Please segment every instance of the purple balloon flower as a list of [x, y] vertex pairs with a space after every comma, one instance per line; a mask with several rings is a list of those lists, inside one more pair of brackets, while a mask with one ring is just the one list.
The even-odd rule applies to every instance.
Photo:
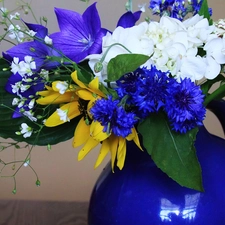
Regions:
[[128, 28], [134, 26], [135, 24], [140, 18], [142, 11], [138, 11], [133, 13], [131, 11], [127, 11], [129, 12], [124, 13], [120, 18], [117, 24], [117, 27], [120, 26], [124, 28]]
[[78, 13], [70, 10], [56, 8], [55, 11], [58, 21], [60, 32], [53, 33], [50, 37], [53, 41], [55, 47], [60, 50], [63, 54], [72, 60], [78, 63], [90, 54], [101, 53], [102, 41], [102, 37], [107, 33], [106, 29], [101, 28], [101, 23], [100, 18], [98, 12], [96, 8], [96, 2], [86, 9], [82, 16]]

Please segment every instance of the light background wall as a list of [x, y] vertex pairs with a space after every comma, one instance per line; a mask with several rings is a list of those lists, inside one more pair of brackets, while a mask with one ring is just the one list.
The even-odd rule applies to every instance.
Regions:
[[[11, 192], [13, 188], [13, 180], [9, 178], [0, 178], [0, 199], [19, 199], [42, 200], [75, 201], [88, 201], [94, 184], [100, 173], [109, 159], [105, 160], [104, 164], [94, 171], [93, 167], [98, 153], [98, 148], [92, 151], [83, 161], [79, 162], [77, 160], [77, 154], [79, 149], [73, 149], [71, 146], [71, 141], [52, 146], [52, 150], [48, 151], [45, 147], [35, 147], [32, 153], [31, 164], [38, 174], [41, 183], [41, 187], [36, 187], [35, 184], [36, 179], [34, 173], [27, 167], [23, 167], [16, 177], [17, 181], [17, 194], [13, 195]], [[30, 2], [35, 14], [38, 17], [44, 16], [48, 18], [48, 27], [50, 32], [54, 32], [58, 30], [56, 19], [54, 13], [54, 7], [64, 8], [74, 10], [81, 13], [86, 9], [86, 4], [76, 0], [31, 0]], [[124, 12], [124, 7], [126, 0], [99, 0], [97, 6], [100, 16], [101, 16], [102, 26], [111, 30], [115, 28], [118, 19]], [[222, 129], [217, 119], [208, 111], [205, 125], [213, 133], [222, 137]], [[213, 8], [214, 14], [213, 18], [216, 19], [225, 17], [224, 10], [225, 4], [225, 0], [208, 0], [210, 7]], [[1, 158], [7, 161], [13, 159], [15, 151], [11, 150], [0, 153], [0, 158]], [[15, 8], [16, 0], [5, 0], [6, 7], [10, 9]], [[22, 156], [26, 155], [26, 151], [20, 150], [16, 150], [16, 159], [23, 159]], [[23, 19], [26, 21], [33, 22], [30, 15], [23, 15]], [[140, 1], [134, 0], [134, 10], [137, 10], [138, 3], [144, 3], [144, 0]], [[1, 51], [7, 49], [8, 45], [0, 44]], [[12, 166], [6, 170], [11, 173]], [[91, 0], [90, 4], [95, 1]]]

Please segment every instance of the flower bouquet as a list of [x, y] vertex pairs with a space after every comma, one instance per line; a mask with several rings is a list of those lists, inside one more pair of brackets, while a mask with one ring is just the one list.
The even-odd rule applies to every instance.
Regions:
[[[4, 0], [0, 11], [5, 33], [1, 37], [1, 41], [13, 42], [14, 46], [3, 52], [0, 61], [0, 137], [14, 139], [15, 143], [6, 144], [0, 143], [3, 151], [13, 144], [16, 148], [19, 142], [24, 142], [31, 146], [31, 150], [22, 163], [31, 166], [30, 158], [33, 146], [49, 146], [71, 139], [73, 147], [80, 147], [77, 160], [81, 160], [95, 147], [101, 143], [99, 155], [96, 161], [95, 168], [101, 164], [107, 154], [111, 154], [111, 166], [113, 172], [115, 167], [123, 169], [126, 158], [127, 142], [134, 142], [138, 147], [140, 151], [146, 151], [160, 169], [182, 186], [197, 190], [203, 191], [201, 172], [201, 168], [198, 161], [194, 144], [198, 128], [203, 125], [207, 106], [213, 99], [222, 99], [225, 95], [224, 73], [225, 55], [225, 20], [214, 22], [211, 18], [212, 11], [205, 0], [200, 1], [196, 0], [187, 1], [175, 0], [171, 1], [151, 0], [149, 6], [153, 14], [159, 15], [159, 21], [153, 21], [150, 17], [146, 17], [144, 21], [139, 21], [143, 10], [143, 6], [136, 12], [132, 12], [132, 1], [128, 1], [126, 5], [127, 11], [119, 18], [116, 28], [112, 31], [102, 28], [96, 3], [89, 5], [83, 14], [66, 9], [54, 8], [60, 31], [49, 34], [47, 27], [43, 25], [48, 19], [42, 18], [41, 23], [32, 24], [22, 19], [18, 13], [11, 14], [4, 6]], [[219, 84], [218, 88], [210, 93], [211, 88], [215, 83]], [[41, 181], [37, 180], [38, 186]], [[21, 21], [22, 25], [16, 23]]]

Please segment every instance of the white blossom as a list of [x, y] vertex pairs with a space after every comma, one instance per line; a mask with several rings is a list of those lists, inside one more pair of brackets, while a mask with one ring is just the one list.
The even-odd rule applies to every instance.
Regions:
[[59, 91], [60, 94], [64, 94], [68, 88], [68, 83], [64, 81], [59, 81], [58, 83], [57, 81], [56, 87]]
[[49, 71], [45, 70], [46, 69], [41, 69], [41, 70], [39, 74], [39, 75], [47, 81], [49, 80]]
[[22, 134], [24, 138], [30, 137], [32, 135], [33, 129], [26, 124], [27, 123], [22, 123], [21, 125], [21, 129], [20, 127], [21, 131], [20, 132], [16, 132], [17, 135], [21, 135]]
[[47, 45], [52, 45], [52, 39], [47, 36], [45, 36], [44, 41]]
[[32, 121], [37, 121], [37, 119], [38, 118], [34, 117], [33, 113], [34, 114], [31, 110], [27, 111], [24, 111], [23, 114], [25, 116], [31, 120]]
[[2, 7], [0, 8], [1, 16], [3, 18], [3, 20], [6, 16], [8, 12], [8, 9], [4, 7]]
[[20, 61], [19, 63], [19, 58], [15, 57], [14, 56], [13, 61], [11, 65], [11, 72], [15, 73], [13, 74], [19, 73], [23, 78], [26, 75], [31, 76], [33, 73], [33, 71], [31, 71], [36, 69], [36, 64], [33, 60], [31, 56], [25, 56], [24, 59], [24, 61]]
[[10, 25], [8, 29], [9, 35], [9, 36], [11, 39], [15, 39], [19, 42], [22, 42], [24, 37], [24, 33], [20, 31], [21, 29], [19, 25], [15, 25], [15, 26], [11, 24]]
[[69, 123], [70, 120], [68, 116], [68, 112], [69, 111], [65, 110], [58, 109], [56, 110], [58, 115], [59, 115], [61, 121], [62, 120], [63, 122], [67, 122], [68, 121]]
[[30, 31], [26, 31], [26, 32], [29, 36], [34, 37], [35, 36], [37, 32], [36, 32], [32, 30], [28, 30]]
[[17, 11], [16, 13], [12, 15], [11, 13], [10, 18], [10, 20], [14, 19], [19, 20], [20, 19], [20, 15]]

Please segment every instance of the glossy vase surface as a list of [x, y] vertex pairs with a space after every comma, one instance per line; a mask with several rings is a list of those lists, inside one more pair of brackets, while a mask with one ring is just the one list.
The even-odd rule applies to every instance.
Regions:
[[109, 163], [101, 174], [93, 190], [89, 206], [88, 221], [88, 225], [162, 225], [166, 224], [177, 225], [225, 225], [225, 140], [212, 135], [203, 127], [199, 132], [195, 144], [197, 151], [198, 158], [202, 167], [203, 183], [205, 191], [201, 192], [182, 187], [171, 179], [159, 169], [155, 165], [146, 152], [142, 152], [133, 144], [129, 144], [127, 148], [127, 155], [124, 167], [122, 171], [116, 170], [113, 174]]

